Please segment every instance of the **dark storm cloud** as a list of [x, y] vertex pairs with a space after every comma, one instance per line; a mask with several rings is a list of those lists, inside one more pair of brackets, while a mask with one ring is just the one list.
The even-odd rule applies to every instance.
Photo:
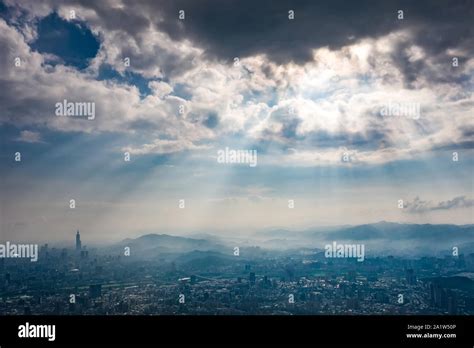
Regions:
[[[461, 83], [466, 77], [462, 69], [452, 71], [438, 67], [432, 67], [423, 60], [412, 62], [404, 49], [414, 45], [420, 46], [434, 63], [444, 66], [451, 63], [451, 57], [447, 55], [446, 50], [457, 49], [460, 64], [474, 53], [474, 27], [471, 22], [474, 17], [474, 0], [421, 0], [417, 1], [399, 0], [386, 1], [366, 0], [351, 1], [343, 0], [285, 0], [199, 0], [164, 0], [160, 1], [127, 1], [124, 8], [113, 7], [107, 2], [81, 1], [82, 6], [94, 9], [100, 17], [101, 24], [109, 30], [123, 30], [137, 38], [142, 31], [152, 25], [175, 40], [188, 39], [204, 49], [208, 58], [217, 58], [232, 62], [233, 58], [264, 54], [271, 60], [279, 64], [292, 61], [300, 65], [312, 59], [312, 49], [323, 47], [337, 49], [365, 38], [375, 38], [404, 28], [413, 35], [409, 42], [400, 43], [398, 49], [392, 58], [403, 74], [406, 86], [410, 88], [418, 76], [423, 76], [432, 82], [443, 83], [450, 82]], [[288, 20], [288, 10], [295, 10], [295, 20]], [[404, 20], [397, 20], [397, 10], [404, 10]], [[185, 21], [178, 19], [179, 10], [185, 10]]]
[[125, 7], [121, 7], [113, 6], [111, 1], [98, 1], [80, 0], [78, 1], [70, 0], [64, 1], [54, 1], [55, 4], [79, 4], [84, 7], [94, 10], [101, 20], [101, 24], [108, 30], [126, 31], [135, 37], [148, 28], [151, 24], [147, 13], [145, 13], [141, 10], [140, 1], [127, 1]]
[[[240, 57], [257, 53], [265, 53], [276, 60], [301, 62], [311, 58], [310, 49], [325, 46], [337, 48], [364, 37], [375, 37], [405, 26], [418, 28], [421, 34], [415, 41], [435, 54], [447, 48], [467, 45], [472, 47], [472, 30], [473, 0], [422, 0], [418, 1], [398, 0], [387, 1], [365, 0], [352, 1], [342, 0], [258, 0], [199, 0], [125, 1], [126, 7], [111, 6], [112, 2], [106, 1], [51, 1], [57, 6], [61, 4], [79, 4], [96, 12], [105, 28], [109, 30], [123, 30], [135, 37], [151, 25], [155, 25], [175, 39], [191, 38], [208, 49], [208, 53], [227, 58]], [[184, 21], [178, 20], [178, 10], [186, 10], [186, 17]], [[401, 21], [397, 20], [398, 9], [404, 10], [405, 19]], [[288, 20], [288, 10], [295, 10], [295, 20]]]
[[[462, 69], [451, 68], [453, 56], [447, 53], [447, 49], [455, 49], [460, 66], [474, 54], [474, 27], [472, 23], [474, 16], [474, 1], [470, 0], [448, 1], [416, 1], [416, 7], [406, 15], [413, 16], [414, 21], [412, 28], [414, 41], [402, 43], [393, 59], [405, 78], [406, 87], [411, 87], [417, 76], [422, 75], [430, 82], [437, 83], [453, 83], [464, 84], [469, 78]], [[416, 45], [422, 47], [427, 57], [438, 66], [429, 66], [424, 59], [414, 62], [409, 60], [404, 49], [411, 45]]]
[[[143, 6], [150, 8], [150, 12], [163, 13], [162, 18], [156, 25], [175, 39], [189, 38], [207, 48], [207, 53], [222, 58], [231, 60], [235, 56], [241, 57], [261, 53], [267, 54], [269, 58], [277, 62], [293, 61], [301, 63], [311, 59], [311, 49], [326, 46], [335, 49], [366, 37], [377, 37], [397, 29], [410, 28], [415, 32], [415, 43], [423, 47], [432, 55], [442, 54], [446, 49], [456, 47], [466, 48], [468, 53], [473, 51], [472, 39], [473, 31], [471, 21], [473, 17], [473, 1], [466, 0], [442, 1], [386, 1], [364, 0], [359, 1], [333, 0], [318, 1], [234, 0], [229, 1], [211, 0], [193, 1], [179, 0], [171, 1], [150, 2]], [[178, 13], [181, 9], [186, 11], [186, 18], [184, 22], [177, 19]], [[288, 10], [295, 10], [295, 20], [288, 20]], [[404, 20], [397, 20], [398, 9], [404, 10]]]
[[[380, 2], [334, 1], [220, 1], [216, 0], [194, 1], [182, 1], [163, 1], [149, 6], [156, 6], [157, 11], [164, 11], [163, 21], [157, 23], [158, 28], [166, 32], [174, 39], [190, 38], [207, 49], [207, 54], [231, 61], [233, 57], [243, 57], [262, 53], [278, 63], [291, 61], [302, 63], [312, 59], [311, 49], [326, 46], [336, 49], [362, 37], [377, 36], [390, 31], [395, 26], [400, 24], [396, 22], [396, 6], [384, 5]], [[180, 9], [186, 10], [187, 15], [184, 24], [176, 18]], [[295, 20], [288, 20], [288, 10], [295, 10]]]
[[[117, 6], [111, 1], [95, 1], [83, 0], [57, 1], [51, 0], [53, 9], [65, 4], [78, 5], [94, 10], [99, 18], [97, 24], [109, 31], [125, 31], [141, 44], [141, 34], [152, 26], [166, 33], [174, 40], [188, 39], [204, 49], [207, 57], [222, 59], [231, 63], [234, 57], [243, 57], [266, 53], [269, 59], [279, 64], [291, 61], [301, 64], [312, 59], [312, 49], [322, 47], [337, 49], [365, 38], [374, 38], [402, 29], [408, 30], [412, 35], [408, 42], [401, 43], [398, 51], [392, 58], [404, 75], [406, 86], [410, 87], [419, 75], [427, 77], [434, 82], [462, 82], [465, 77], [461, 68], [456, 71], [442, 71], [441, 67], [432, 68], [424, 61], [411, 62], [404, 49], [413, 45], [421, 46], [430, 60], [437, 64], [450, 64], [451, 58], [445, 52], [449, 49], [456, 49], [461, 64], [474, 53], [474, 27], [471, 22], [474, 17], [474, 0], [392, 0], [388, 1], [366, 0], [349, 1], [345, 0], [226, 0], [181, 0], [125, 1], [125, 6]], [[163, 68], [164, 72], [186, 69], [191, 63], [171, 56], [166, 59], [171, 66]], [[155, 63], [139, 57], [131, 48], [126, 53], [143, 66]], [[288, 10], [295, 10], [295, 20], [288, 20]], [[404, 10], [404, 20], [397, 20], [397, 10]], [[185, 10], [185, 20], [178, 20], [179, 10]], [[155, 53], [164, 54], [158, 47]]]

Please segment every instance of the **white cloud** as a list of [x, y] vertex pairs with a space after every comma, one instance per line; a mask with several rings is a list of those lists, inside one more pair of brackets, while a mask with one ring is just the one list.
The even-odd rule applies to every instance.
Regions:
[[20, 136], [16, 139], [18, 141], [30, 143], [37, 143], [42, 142], [40, 133], [32, 131], [24, 130], [20, 132]]
[[[313, 51], [314, 60], [303, 65], [293, 64], [277, 65], [261, 55], [241, 59], [239, 67], [223, 62], [206, 58], [204, 50], [187, 40], [175, 41], [151, 25], [136, 33], [125, 32], [112, 18], [105, 21], [98, 11], [75, 6], [76, 12], [101, 39], [101, 48], [91, 67], [83, 73], [61, 65], [45, 66], [43, 56], [30, 50], [27, 43], [35, 34], [34, 30], [25, 38], [24, 34], [0, 20], [0, 39], [3, 47], [11, 48], [2, 53], [0, 76], [8, 87], [1, 101], [6, 109], [1, 121], [13, 123], [19, 126], [44, 125], [56, 131], [77, 131], [91, 133], [118, 132], [128, 136], [140, 136], [140, 143], [132, 142], [123, 146], [136, 154], [155, 153], [168, 153], [209, 148], [211, 143], [239, 134], [251, 141], [270, 141], [283, 148], [272, 152], [268, 162], [292, 165], [332, 164], [340, 166], [341, 148], [352, 153], [353, 163], [382, 163], [399, 159], [408, 159], [434, 149], [473, 140], [463, 129], [474, 127], [471, 113], [474, 102], [472, 93], [459, 84], [432, 82], [420, 74], [410, 87], [405, 86], [403, 75], [393, 57], [400, 45], [411, 41], [410, 31], [402, 30], [374, 39], [366, 39], [337, 50], [322, 48]], [[142, 100], [137, 88], [115, 82], [95, 80], [98, 69], [105, 62], [121, 73], [128, 69], [147, 78], [166, 78], [166, 82], [150, 81], [149, 86], [153, 93]], [[96, 102], [96, 120], [90, 121], [54, 117], [54, 104], [64, 99]], [[379, 110], [389, 102], [420, 103], [421, 119], [380, 117]], [[421, 60], [435, 73], [443, 68], [418, 45], [407, 45], [404, 52], [412, 63]], [[28, 4], [29, 15], [47, 16], [48, 1], [40, 5]], [[210, 127], [205, 123], [210, 114], [216, 115], [216, 125]], [[474, 70], [474, 58], [463, 64], [467, 72]], [[12, 61], [19, 55], [23, 62], [22, 68], [15, 68]], [[67, 16], [69, 7], [61, 4], [59, 10], [60, 16]], [[179, 90], [184, 88], [191, 98], [179, 97]], [[122, 61], [126, 57], [131, 58], [131, 66], [126, 68]], [[184, 115], [179, 113], [180, 104], [185, 107]]]

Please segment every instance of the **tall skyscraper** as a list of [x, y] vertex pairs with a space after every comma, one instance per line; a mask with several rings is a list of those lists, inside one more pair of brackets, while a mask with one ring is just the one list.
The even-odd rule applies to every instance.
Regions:
[[77, 229], [76, 240], [76, 251], [80, 252], [82, 248], [80, 237], [79, 229], [78, 231]]
[[255, 284], [256, 280], [255, 274], [256, 273], [252, 272], [249, 275], [249, 281], [252, 285]]
[[416, 283], [416, 276], [413, 269], [406, 269], [405, 271], [407, 283], [410, 285], [415, 285]]

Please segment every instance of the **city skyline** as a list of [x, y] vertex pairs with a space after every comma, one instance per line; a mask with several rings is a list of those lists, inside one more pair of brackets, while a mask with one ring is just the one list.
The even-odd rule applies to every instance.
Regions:
[[[313, 249], [274, 251], [242, 247], [240, 254], [207, 250], [208, 246], [200, 244], [199, 251], [192, 246], [186, 251], [171, 238], [149, 235], [140, 246], [132, 240], [127, 240], [133, 252], [121, 254], [122, 249], [78, 249], [78, 240], [76, 236], [76, 248], [55, 248], [46, 244], [41, 246], [38, 259], [33, 263], [17, 258], [0, 259], [0, 270], [4, 276], [0, 284], [0, 310], [7, 315], [236, 315], [446, 315], [472, 315], [474, 311], [474, 300], [472, 296], [474, 257], [473, 252], [407, 258], [396, 256], [372, 256], [364, 260], [337, 256]], [[153, 248], [153, 243], [167, 252], [151, 253], [151, 257], [140, 258], [140, 248]]]

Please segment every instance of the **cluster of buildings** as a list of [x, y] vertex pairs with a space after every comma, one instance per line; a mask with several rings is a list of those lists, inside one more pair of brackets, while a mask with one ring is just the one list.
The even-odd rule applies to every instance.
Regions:
[[367, 259], [363, 263], [347, 259], [327, 259], [320, 253], [298, 252], [274, 255], [270, 252], [266, 257], [232, 262], [202, 264], [202, 268], [196, 268], [195, 262], [184, 263], [162, 260], [131, 260], [121, 255], [113, 255], [95, 250], [88, 251], [82, 246], [78, 230], [75, 249], [60, 249], [41, 246], [39, 261], [34, 263], [19, 259], [0, 259], [0, 312], [13, 315], [32, 314], [87, 315], [103, 315], [216, 314], [231, 315], [302, 314], [329, 315], [374, 314], [461, 314], [474, 314], [474, 279], [473, 275], [474, 255], [442, 258], [434, 257], [408, 260], [391, 256]]

